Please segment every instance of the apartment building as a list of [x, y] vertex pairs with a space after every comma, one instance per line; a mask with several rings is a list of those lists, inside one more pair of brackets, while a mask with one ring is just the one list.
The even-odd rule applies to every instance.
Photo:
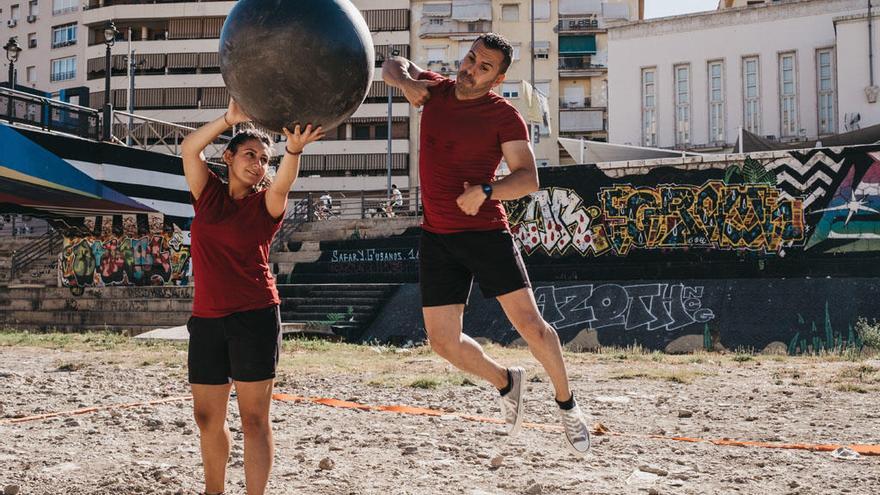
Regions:
[[612, 143], [712, 151], [730, 150], [739, 137], [739, 128], [775, 141], [790, 142], [814, 139], [880, 122], [876, 101], [878, 89], [871, 75], [878, 63], [869, 58], [870, 46], [880, 40], [875, 32], [873, 41], [868, 39], [868, 0], [794, 0], [754, 1], [723, 0], [714, 11], [619, 24], [609, 28], [609, 58], [616, 61], [609, 66], [609, 93], [610, 139]]
[[[29, 0], [39, 10], [39, 2], [56, 2], [58, 15], [38, 14], [30, 25], [17, 1], [0, 0], [0, 12], [7, 28], [0, 27], [0, 33], [23, 40], [33, 30], [36, 44], [22, 52], [16, 67], [34, 73], [32, 87], [57, 94], [62, 89], [80, 86], [88, 87], [89, 106], [100, 108], [105, 100], [104, 88], [106, 73], [104, 30], [112, 20], [118, 33], [111, 49], [111, 92], [108, 98], [116, 110], [128, 108], [129, 63], [134, 74], [133, 113], [163, 121], [197, 126], [222, 115], [230, 99], [220, 74], [218, 40], [226, 16], [236, 2], [228, 1], [87, 0], [83, 3], [60, 0]], [[364, 103], [353, 116], [323, 140], [310, 146], [303, 157], [300, 180], [294, 186], [297, 191], [383, 190], [387, 180], [387, 138], [389, 130], [392, 138], [392, 179], [399, 187], [408, 188], [415, 171], [410, 142], [410, 110], [401, 94], [392, 94], [391, 126], [388, 130], [388, 91], [378, 69], [384, 57], [395, 50], [405, 56], [409, 56], [410, 20], [408, 0], [356, 0], [355, 4], [362, 12], [371, 30], [376, 51], [375, 78]], [[125, 135], [125, 124], [123, 120], [114, 122], [114, 135]], [[129, 44], [133, 54], [129, 61]]]
[[556, 28], [559, 46], [559, 118], [560, 136], [568, 138], [584, 138], [597, 141], [608, 141], [608, 74], [609, 61], [607, 43], [607, 23], [642, 19], [644, 15], [644, 0], [632, 0], [613, 2], [597, 0], [559, 0], [559, 18]]
[[[604, 141], [607, 136], [606, 77], [608, 64], [605, 21], [617, 19], [628, 20], [643, 18], [643, 0], [603, 1], [599, 0], [412, 0], [413, 34], [413, 60], [421, 66], [454, 78], [460, 61], [480, 33], [493, 31], [503, 35], [513, 43], [514, 57], [505, 82], [497, 90], [525, 115], [528, 104], [522, 93], [522, 81], [532, 81], [531, 53], [534, 53], [534, 86], [549, 98], [550, 127], [541, 124], [533, 135], [533, 143], [539, 167], [574, 162], [557, 144], [557, 137], [582, 137]], [[534, 26], [534, 52], [531, 43]]]
[[[0, 44], [4, 44], [11, 38], [16, 38], [22, 49], [15, 67], [17, 85], [54, 93], [66, 88], [82, 85], [83, 66], [81, 53], [83, 44], [80, 19], [81, 5], [79, 0], [0, 0]], [[8, 69], [6, 56], [1, 56], [4, 69], [2, 77], [5, 81]]]

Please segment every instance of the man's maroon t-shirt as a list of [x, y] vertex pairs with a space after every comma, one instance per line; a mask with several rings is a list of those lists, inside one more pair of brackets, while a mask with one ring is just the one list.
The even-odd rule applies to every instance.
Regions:
[[193, 262], [194, 290], [193, 317], [216, 318], [239, 312], [269, 307], [280, 302], [274, 278], [269, 265], [269, 253], [271, 240], [280, 227], [282, 219], [273, 219], [265, 206], [265, 190], [237, 200], [229, 196], [227, 186], [214, 174], [209, 171], [209, 178], [198, 199], [193, 199], [195, 214], [191, 227], [191, 254]]
[[492, 92], [475, 100], [459, 100], [455, 94], [455, 81], [426, 70], [419, 75], [419, 79], [440, 81], [439, 85], [429, 88], [431, 96], [423, 108], [421, 120], [419, 166], [421, 190], [424, 212], [423, 228], [429, 232], [441, 234], [468, 231], [502, 230], [508, 228], [506, 214], [500, 200], [484, 201], [477, 215], [469, 216], [458, 207], [456, 200], [464, 191], [463, 182], [475, 185], [492, 182], [502, 157], [501, 144], [508, 141], [529, 140], [526, 125], [518, 111], [503, 98]]

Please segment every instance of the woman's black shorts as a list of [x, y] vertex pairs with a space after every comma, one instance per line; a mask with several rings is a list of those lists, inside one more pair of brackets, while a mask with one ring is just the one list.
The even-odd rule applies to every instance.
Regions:
[[281, 329], [280, 314], [278, 304], [267, 308], [235, 313], [219, 318], [203, 318], [192, 316], [187, 323], [189, 334], [188, 366], [189, 382], [193, 384], [226, 384], [235, 381], [253, 382], [274, 378], [280, 355], [281, 341]]

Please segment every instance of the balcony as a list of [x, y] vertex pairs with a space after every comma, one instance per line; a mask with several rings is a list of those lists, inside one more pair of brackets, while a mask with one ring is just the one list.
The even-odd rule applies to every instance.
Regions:
[[76, 45], [77, 41], [76, 39], [66, 39], [68, 40], [55, 41], [52, 43], [51, 48], [55, 49], [70, 46]]
[[435, 72], [442, 75], [447, 76], [457, 73], [460, 66], [460, 61], [428, 61], [426, 68], [431, 71]]
[[[118, 5], [134, 5], [153, 4], [176, 3], [193, 3], [195, 0], [89, 0], [87, 4], [83, 4], [89, 9], [93, 9]], [[201, 2], [210, 2], [229, 1], [229, 0], [196, 0]]]
[[560, 55], [558, 65], [559, 77], [579, 77], [596, 75], [600, 75], [607, 72], [607, 66], [603, 64], [601, 65], [594, 62], [592, 55]]
[[471, 36], [475, 37], [492, 30], [492, 23], [489, 21], [480, 21], [468, 22], [458, 21], [450, 18], [434, 17], [422, 19], [419, 26], [419, 38], [430, 38], [460, 36]]
[[591, 97], [586, 97], [576, 101], [571, 99], [561, 98], [559, 100], [559, 110], [578, 110], [586, 108], [592, 108], [592, 104]]
[[604, 28], [600, 28], [598, 19], [594, 17], [580, 17], [578, 18], [560, 18], [556, 27], [554, 27], [554, 31], [561, 35], [568, 34], [579, 34], [604, 31]]
[[560, 132], [565, 133], [602, 132], [607, 129], [604, 109], [599, 109], [590, 108], [580, 110], [574, 109], [562, 112], [560, 112]]

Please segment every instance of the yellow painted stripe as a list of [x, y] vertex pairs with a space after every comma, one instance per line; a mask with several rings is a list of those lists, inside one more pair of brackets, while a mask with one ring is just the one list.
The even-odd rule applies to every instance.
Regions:
[[31, 176], [9, 168], [8, 167], [0, 166], [0, 175], [11, 179], [57, 190], [69, 192], [95, 199], [99, 199], [101, 197], [90, 193], [73, 188], [54, 183], [37, 177]]

